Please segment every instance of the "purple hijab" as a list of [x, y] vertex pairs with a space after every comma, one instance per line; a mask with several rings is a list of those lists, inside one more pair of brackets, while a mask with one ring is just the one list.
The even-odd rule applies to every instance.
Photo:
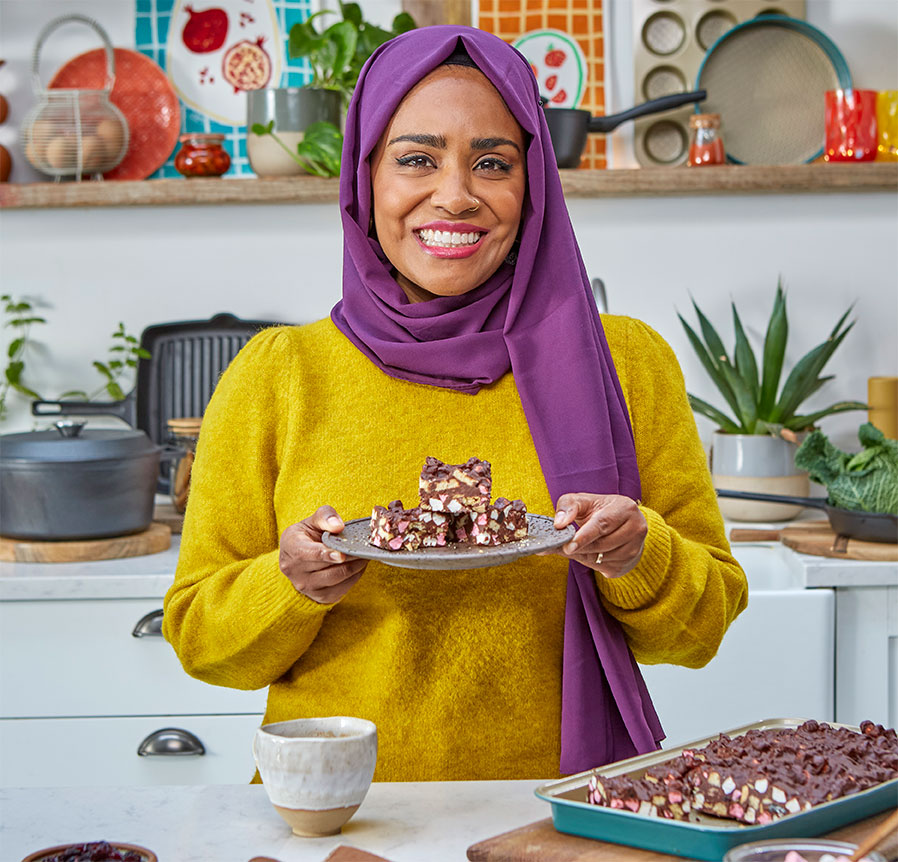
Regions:
[[[432, 26], [405, 33], [378, 48], [363, 68], [347, 115], [340, 184], [340, 203], [344, 237], [343, 298], [332, 310], [333, 323], [380, 369], [395, 378], [472, 393], [512, 371], [553, 504], [565, 492], [618, 493], [639, 499], [640, 483], [628, 413], [568, 214], [535, 79], [524, 57], [496, 36], [468, 27]], [[464, 295], [411, 304], [394, 278], [379, 244], [367, 235], [372, 205], [368, 158], [405, 93], [455, 51], [459, 39], [480, 70], [492, 82], [526, 134], [528, 187], [523, 210], [519, 252], [515, 265], [504, 263], [484, 284]], [[574, 773], [657, 748], [663, 733], [638, 668], [617, 622], [601, 607], [592, 571], [572, 560], [567, 582], [562, 679], [561, 773]]]

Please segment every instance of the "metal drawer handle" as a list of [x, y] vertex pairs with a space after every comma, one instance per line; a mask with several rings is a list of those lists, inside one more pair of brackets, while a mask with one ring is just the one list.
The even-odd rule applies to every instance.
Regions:
[[162, 728], [148, 735], [140, 744], [137, 752], [139, 756], [201, 756], [205, 754], [205, 749], [200, 739], [189, 731], [178, 728]]
[[139, 620], [132, 631], [132, 636], [137, 638], [149, 636], [156, 637], [162, 637], [163, 610], [159, 609], [148, 613]]

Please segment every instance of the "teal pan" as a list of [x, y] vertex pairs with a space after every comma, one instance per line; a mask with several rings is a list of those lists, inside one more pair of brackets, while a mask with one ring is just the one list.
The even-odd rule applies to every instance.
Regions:
[[[587, 785], [592, 775], [641, 777], [646, 769], [677, 757], [685, 749], [699, 748], [716, 738], [716, 735], [677, 747], [650, 753], [541, 785], [534, 793], [551, 804], [554, 827], [557, 831], [588, 838], [694, 859], [720, 862], [728, 850], [738, 845], [759, 840], [815, 837], [894, 807], [898, 801], [898, 778], [874, 787], [759, 826], [739, 825], [709, 816], [693, 814], [690, 821], [678, 821], [640, 815], [629, 811], [600, 807], [587, 802]], [[768, 719], [725, 732], [730, 736], [738, 736], [752, 729], [782, 729], [798, 727], [804, 719]], [[858, 731], [858, 727], [828, 722], [832, 726]]]

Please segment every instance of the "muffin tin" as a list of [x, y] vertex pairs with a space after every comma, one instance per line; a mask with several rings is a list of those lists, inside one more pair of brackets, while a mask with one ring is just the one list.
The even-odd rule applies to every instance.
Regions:
[[[693, 88], [702, 62], [708, 49], [733, 26], [761, 14], [784, 14], [794, 18], [804, 18], [806, 0], [695, 0], [633, 0], [633, 29], [635, 102], [646, 101], [674, 93], [686, 92]], [[643, 166], [671, 166], [685, 163], [688, 154], [689, 138], [688, 118], [695, 108], [690, 105], [666, 113], [637, 120], [634, 125], [634, 147], [637, 160]], [[722, 135], [725, 143], [727, 131], [723, 128]]]

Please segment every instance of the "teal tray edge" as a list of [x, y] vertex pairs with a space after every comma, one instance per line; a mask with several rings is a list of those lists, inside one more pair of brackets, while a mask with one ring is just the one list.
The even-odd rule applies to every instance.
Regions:
[[688, 822], [645, 817], [633, 813], [555, 797], [537, 788], [535, 795], [551, 804], [554, 828], [559, 832], [709, 862], [720, 862], [727, 851], [733, 847], [753, 841], [780, 838], [807, 838], [816, 837], [894, 807], [898, 793], [898, 778], [871, 789], [800, 812], [762, 826], [714, 827]]

